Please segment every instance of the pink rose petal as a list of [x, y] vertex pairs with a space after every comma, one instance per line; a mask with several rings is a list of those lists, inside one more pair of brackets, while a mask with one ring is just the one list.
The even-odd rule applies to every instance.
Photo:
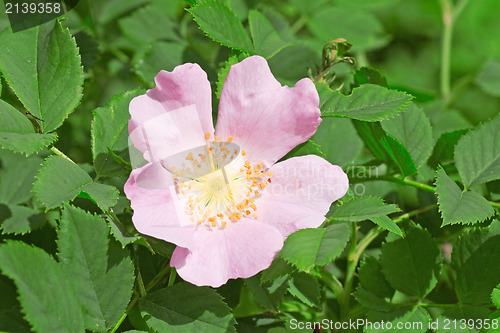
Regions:
[[252, 56], [233, 66], [227, 77], [221, 94], [218, 117], [215, 134], [223, 139], [233, 137], [235, 142], [245, 151], [250, 162], [262, 162], [269, 167], [296, 146], [311, 137], [320, 123], [319, 96], [312, 81], [308, 79], [301, 79], [293, 88], [283, 87], [273, 76], [265, 59], [258, 56]]
[[124, 187], [124, 191], [127, 197], [131, 202], [131, 206], [134, 212], [132, 220], [138, 232], [176, 244], [180, 246], [189, 247], [192, 242], [193, 234], [196, 229], [185, 214], [179, 214], [178, 209], [175, 204], [167, 182], [168, 172], [162, 168], [159, 164], [148, 164], [141, 168], [133, 170]]
[[[190, 105], [182, 108], [163, 113], [143, 123], [130, 133], [130, 137], [136, 148], [143, 152], [144, 159], [151, 162], [156, 162], [173, 155], [192, 149], [194, 147], [203, 146], [207, 143], [205, 137], [195, 105]], [[141, 103], [144, 110], [148, 110], [152, 100], [143, 100]]]
[[[138, 96], [131, 101], [129, 110], [132, 117], [129, 123], [129, 133], [136, 133], [131, 138], [138, 149], [144, 153], [146, 159], [151, 161], [151, 154], [164, 156], [170, 154], [168, 150], [179, 145], [185, 145], [191, 136], [187, 138], [183, 133], [192, 133], [196, 130], [191, 126], [197, 121], [197, 130], [201, 128], [200, 136], [214, 132], [212, 117], [211, 88], [205, 72], [196, 64], [185, 64], [176, 67], [172, 72], [162, 71], [155, 77], [156, 87], [150, 90], [144, 95]], [[147, 123], [154, 128], [153, 124], [158, 121], [157, 129], [163, 126], [163, 131], [167, 132], [168, 142], [164, 142], [163, 149], [167, 151], [162, 153], [156, 150], [147, 152], [149, 142], [158, 140], [154, 133], [146, 133], [147, 139], [144, 139], [143, 130], [140, 134], [136, 130]], [[169, 117], [163, 118], [156, 118], [172, 111], [180, 109], [186, 111], [195, 111], [194, 113], [186, 112], [185, 117], [188, 121], [182, 122], [182, 114], [173, 114]], [[169, 124], [168, 120], [172, 120], [176, 123]]]
[[245, 218], [220, 230], [199, 228], [194, 235], [193, 246], [188, 249], [178, 246], [174, 251], [170, 264], [177, 269], [178, 274], [186, 281], [199, 286], [207, 286], [217, 287], [226, 283], [228, 279], [245, 278], [251, 277], [269, 266], [283, 245], [283, 237], [277, 229], [259, 222]]
[[284, 237], [297, 230], [305, 228], [316, 228], [324, 222], [326, 214], [329, 210], [331, 203], [344, 196], [348, 188], [348, 178], [341, 168], [315, 155], [310, 155], [292, 158], [276, 164], [269, 169], [273, 174], [272, 181], [262, 193], [260, 198], [256, 199], [258, 221], [272, 226], [278, 229]]

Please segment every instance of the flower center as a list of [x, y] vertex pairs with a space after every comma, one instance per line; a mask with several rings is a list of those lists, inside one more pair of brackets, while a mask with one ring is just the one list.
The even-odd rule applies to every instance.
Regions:
[[163, 167], [173, 173], [175, 189], [179, 199], [185, 204], [185, 214], [190, 215], [190, 220], [198, 225], [204, 225], [208, 227], [225, 227], [228, 223], [237, 221], [244, 217], [257, 220], [255, 199], [260, 193], [271, 181], [272, 173], [264, 171], [264, 165], [260, 162], [253, 165], [243, 157], [247, 154], [237, 145], [231, 142], [233, 138], [228, 138], [225, 142], [216, 137], [209, 143], [210, 134], [206, 133], [207, 142], [206, 146], [199, 147], [170, 157], [162, 161]]

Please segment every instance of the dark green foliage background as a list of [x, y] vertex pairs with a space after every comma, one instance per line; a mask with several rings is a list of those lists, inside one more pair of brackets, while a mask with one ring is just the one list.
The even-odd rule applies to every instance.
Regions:
[[[422, 328], [381, 330], [359, 327], [338, 332], [499, 332], [500, 309], [500, 63], [500, 2], [496, 0], [185, 0], [80, 0], [78, 6], [55, 21], [13, 34], [2, 8], [0, 19], [0, 332], [288, 332], [294, 322], [368, 320], [375, 322], [422, 322]], [[312, 139], [294, 149], [285, 158], [313, 153], [343, 167], [350, 180], [350, 191], [333, 205], [322, 228], [300, 230], [290, 236], [270, 268], [252, 278], [232, 280], [220, 288], [197, 287], [182, 281], [168, 265], [174, 245], [136, 233], [131, 221], [132, 211], [122, 189], [132, 167], [128, 151], [128, 104], [132, 98], [153, 87], [156, 73], [187, 62], [198, 63], [206, 71], [213, 88], [213, 110], [217, 110], [218, 96], [231, 65], [255, 53], [266, 58], [277, 80], [290, 86], [305, 76], [314, 80], [319, 93], [323, 121]], [[456, 319], [456, 326], [447, 331], [442, 324]], [[428, 322], [439, 322], [439, 329], [428, 329]]]

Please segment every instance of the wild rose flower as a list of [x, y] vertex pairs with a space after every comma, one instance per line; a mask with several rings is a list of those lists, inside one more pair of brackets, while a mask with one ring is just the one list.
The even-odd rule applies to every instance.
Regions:
[[170, 262], [183, 279], [199, 286], [206, 285], [217, 287], [232, 279], [250, 277], [269, 266], [288, 235], [299, 229], [321, 226], [332, 202], [342, 197], [348, 189], [348, 178], [340, 168], [315, 155], [296, 157], [277, 163], [290, 150], [313, 135], [321, 121], [318, 94], [310, 79], [302, 79], [293, 87], [282, 86], [273, 76], [265, 59], [258, 56], [252, 56], [231, 67], [221, 94], [217, 123], [214, 131], [211, 107], [211, 88], [205, 72], [196, 64], [185, 64], [177, 67], [171, 72], [162, 71], [155, 77], [156, 87], [133, 99], [130, 104], [131, 119], [129, 123], [130, 139], [141, 152], [148, 164], [133, 170], [125, 186], [125, 192], [134, 211], [133, 222], [139, 232], [177, 245]]

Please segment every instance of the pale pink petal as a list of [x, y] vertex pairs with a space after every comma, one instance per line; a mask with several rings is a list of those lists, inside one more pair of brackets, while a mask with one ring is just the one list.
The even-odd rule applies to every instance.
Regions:
[[305, 228], [316, 228], [324, 222], [325, 216], [333, 202], [344, 196], [348, 188], [348, 178], [339, 166], [333, 165], [327, 161], [315, 155], [309, 155], [289, 159], [274, 165], [269, 169], [273, 173], [272, 182], [261, 192], [261, 196], [256, 200], [258, 221], [272, 226], [278, 229], [284, 237], [297, 230]]
[[[162, 71], [155, 77], [156, 87], [150, 90], [144, 95], [139, 96], [133, 99], [130, 104], [129, 110], [132, 117], [129, 123], [129, 132], [131, 133], [146, 122], [150, 121], [154, 122], [157, 117], [171, 111], [181, 109], [193, 105], [196, 112], [197, 129], [201, 127], [201, 135], [207, 132], [213, 134], [214, 130], [212, 121], [211, 88], [206, 74], [198, 64], [185, 64], [176, 67], [172, 72]], [[192, 115], [186, 115], [191, 120], [184, 123], [178, 122], [174, 125], [178, 128], [176, 133], [181, 133], [192, 131]], [[176, 142], [181, 144], [185, 142], [186, 138], [181, 135], [176, 136]], [[138, 149], [144, 152], [145, 145], [137, 142], [132, 138]], [[164, 129], [165, 132], [171, 131], [173, 126]], [[174, 118], [179, 118], [176, 114]], [[168, 150], [170, 146], [165, 147]], [[186, 110], [192, 110], [188, 108]]]
[[178, 273], [184, 280], [196, 285], [217, 287], [226, 283], [228, 279], [248, 278], [269, 267], [275, 256], [283, 246], [283, 236], [274, 228], [254, 220], [244, 218], [220, 230], [211, 230], [203, 228], [198, 229], [194, 235], [193, 245], [189, 250], [182, 247], [175, 248], [170, 265], [176, 268]]
[[230, 137], [247, 153], [247, 157], [250, 162], [262, 162], [269, 167], [297, 145], [305, 141], [313, 135], [321, 121], [319, 107], [319, 97], [314, 85], [310, 79], [301, 79], [292, 89], [286, 86], [282, 87], [272, 74], [265, 59], [258, 56], [252, 56], [231, 67], [230, 71], [225, 81], [221, 95], [216, 130], [216, 135], [224, 140]]
[[136, 228], [140, 233], [160, 239], [185, 247], [191, 246], [192, 238], [196, 228], [187, 218], [183, 211], [176, 207], [168, 182], [169, 173], [158, 164], [149, 164], [139, 169], [134, 169], [131, 174], [124, 187], [124, 191], [127, 197], [131, 202], [131, 206], [134, 212], [132, 220]]
[[[195, 105], [191, 105], [182, 108], [163, 113], [143, 123], [132, 131], [129, 136], [136, 148], [143, 152], [143, 158], [150, 162], [156, 162], [168, 157], [206, 144], [206, 140]], [[141, 102], [144, 110], [148, 110], [148, 104], [153, 100], [146, 100]]]

